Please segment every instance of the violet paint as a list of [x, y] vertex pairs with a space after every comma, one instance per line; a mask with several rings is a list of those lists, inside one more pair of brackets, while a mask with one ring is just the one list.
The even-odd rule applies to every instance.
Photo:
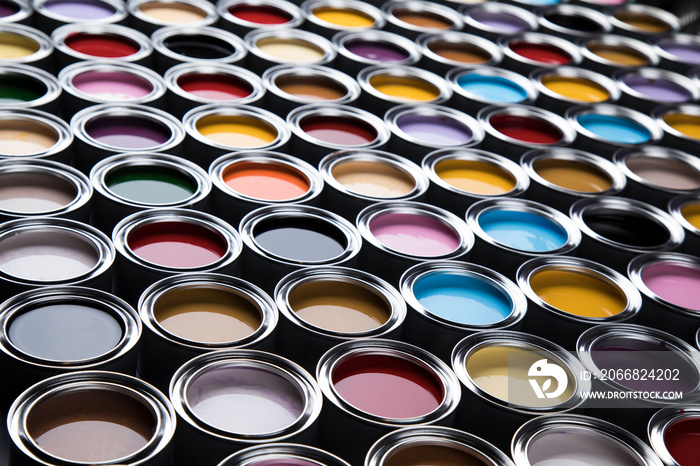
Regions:
[[525, 21], [511, 14], [482, 10], [470, 13], [471, 18], [489, 28], [497, 31], [502, 34], [511, 34], [525, 31], [529, 29], [529, 24]]
[[471, 130], [464, 124], [454, 119], [443, 116], [431, 115], [417, 115], [405, 115], [398, 118], [396, 122], [397, 126], [406, 134], [425, 143], [443, 146], [456, 146], [463, 145], [472, 140], [473, 135]]
[[671, 103], [680, 103], [687, 102], [692, 99], [692, 94], [681, 85], [669, 80], [663, 79], [652, 79], [637, 75], [630, 75], [623, 79], [624, 83], [632, 89], [649, 98], [657, 101], [661, 101]]
[[345, 48], [352, 53], [363, 58], [379, 62], [400, 62], [409, 58], [409, 54], [403, 49], [390, 43], [382, 42], [376, 42], [365, 40], [351, 40], [345, 43]]
[[96, 117], [85, 125], [85, 130], [90, 137], [103, 144], [121, 149], [141, 149], [154, 148], [167, 142], [171, 136], [170, 130], [165, 126], [151, 119], [127, 116]]
[[675, 42], [672, 40], [666, 40], [659, 43], [659, 47], [666, 52], [677, 57], [678, 59], [691, 64], [700, 64], [700, 45], [692, 44], [686, 44]]
[[0, 1], [0, 18], [6, 18], [14, 15], [18, 13], [20, 9], [17, 5], [11, 2], [7, 1]]
[[434, 218], [416, 214], [408, 214], [390, 213], [388, 214], [380, 215], [370, 221], [369, 228], [374, 237], [385, 246], [398, 252], [414, 256], [429, 257], [441, 256], [455, 251], [461, 243], [458, 233], [448, 225]]
[[646, 265], [641, 272], [641, 277], [645, 285], [657, 296], [672, 304], [691, 310], [700, 311], [700, 267], [696, 265], [666, 261], [662, 261]]
[[46, 10], [56, 15], [61, 16], [75, 20], [92, 20], [108, 18], [116, 13], [115, 8], [107, 3], [97, 0], [50, 0], [45, 3]]

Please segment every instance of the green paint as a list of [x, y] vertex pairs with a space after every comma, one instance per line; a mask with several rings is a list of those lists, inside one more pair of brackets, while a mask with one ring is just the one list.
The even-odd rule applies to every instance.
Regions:
[[0, 104], [6, 104], [26, 102], [30, 102], [39, 99], [47, 93], [47, 87], [39, 80], [24, 76], [10, 75], [0, 75]]
[[105, 185], [115, 194], [132, 202], [153, 205], [178, 203], [192, 196], [196, 190], [196, 183], [191, 177], [184, 173], [169, 168], [150, 166], [133, 166], [114, 170], [105, 177]]

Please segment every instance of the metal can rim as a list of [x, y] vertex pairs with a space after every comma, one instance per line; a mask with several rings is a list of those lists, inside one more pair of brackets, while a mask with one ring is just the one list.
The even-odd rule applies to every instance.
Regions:
[[359, 85], [354, 78], [334, 68], [319, 65], [309, 64], [300, 65], [294, 64], [280, 64], [266, 69], [262, 75], [262, 79], [265, 89], [275, 95], [298, 103], [305, 104], [310, 102], [306, 100], [285, 92], [277, 85], [276, 79], [283, 76], [310, 77], [316, 76], [336, 81], [346, 88], [347, 92], [342, 98], [327, 101], [331, 103], [343, 104], [356, 100], [360, 94], [360, 89]]
[[690, 97], [687, 102], [696, 102], [700, 97], [700, 89], [692, 79], [682, 74], [669, 70], [652, 67], [641, 67], [631, 70], [620, 70], [612, 76], [621, 91], [637, 99], [650, 102], [657, 104], [663, 103], [656, 99], [652, 96], [641, 92], [631, 87], [626, 83], [625, 79], [631, 75], [635, 75], [652, 80], [666, 80], [678, 85], [690, 93]]
[[250, 446], [230, 455], [219, 463], [218, 466], [247, 466], [254, 465], [260, 461], [273, 460], [282, 455], [290, 455], [295, 459], [310, 460], [326, 466], [350, 466], [346, 461], [333, 454], [310, 445], [292, 443], [277, 442], [270, 444], [263, 444]]
[[13, 24], [20, 23], [30, 18], [34, 11], [30, 4], [27, 0], [11, 0], [11, 3], [18, 7], [18, 11], [15, 13], [6, 17], [0, 18], [0, 23], [9, 23]]
[[[415, 40], [416, 44], [420, 47], [421, 54], [425, 57], [437, 62], [457, 68], [489, 66], [494, 66], [501, 62], [503, 55], [500, 47], [495, 43], [479, 36], [459, 31], [443, 31], [432, 33], [421, 33]], [[471, 64], [459, 61], [451, 60], [436, 53], [430, 48], [430, 43], [439, 41], [447, 43], [458, 44], [467, 44], [472, 45], [485, 51], [489, 54], [490, 59], [483, 63], [477, 63]]]
[[282, 60], [259, 49], [257, 44], [260, 39], [272, 38], [302, 41], [319, 48], [323, 53], [321, 57], [308, 63], [308, 64], [327, 65], [331, 63], [336, 57], [338, 53], [337, 49], [334, 43], [320, 35], [305, 30], [287, 27], [275, 29], [273, 28], [265, 28], [255, 29], [244, 35], [243, 40], [249, 53], [254, 55], [262, 59], [279, 64], [289, 64], [289, 62]]
[[669, 41], [684, 45], [694, 45], [700, 47], [700, 38], [697, 36], [692, 34], [679, 32], [670, 36], [661, 37], [653, 41], [652, 46], [653, 44], [654, 49], [659, 56], [667, 60], [677, 63], [687, 63], [692, 66], [697, 66], [699, 63], [689, 62], [685, 61], [679, 56], [666, 51], [661, 44], [665, 41]]
[[[47, 112], [28, 108], [26, 109], [12, 109], [8, 108], [4, 109], [0, 108], [0, 122], [4, 117], [15, 118], [19, 120], [35, 122], [49, 127], [57, 133], [57, 142], [52, 146], [44, 151], [33, 154], [26, 154], [26, 158], [48, 157], [59, 153], [69, 148], [74, 140], [74, 134], [69, 124], [62, 119]], [[13, 157], [11, 154], [4, 154], [0, 153], [0, 157], [4, 158]]]
[[634, 69], [641, 65], [627, 65], [623, 63], [615, 62], [606, 59], [602, 57], [590, 50], [589, 45], [597, 42], [600, 45], [606, 45], [616, 47], [627, 47], [634, 50], [648, 59], [649, 63], [642, 66], [657, 66], [659, 62], [659, 56], [654, 49], [649, 43], [630, 37], [613, 34], [603, 34], [590, 37], [581, 42], [581, 52], [584, 57], [596, 63], [605, 64], [622, 69]]
[[378, 66], [379, 61], [369, 58], [363, 57], [353, 53], [346, 47], [346, 43], [353, 40], [372, 41], [384, 43], [401, 49], [406, 52], [408, 56], [404, 59], [400, 61], [392, 62], [393, 66], [406, 65], [415, 65], [419, 62], [421, 55], [417, 45], [411, 40], [398, 34], [392, 32], [381, 30], [367, 29], [358, 31], [344, 31], [336, 33], [333, 37], [332, 42], [337, 50], [338, 54], [346, 58], [363, 66]]
[[601, 33], [609, 33], [613, 28], [607, 15], [599, 11], [585, 6], [565, 3], [558, 3], [558, 4], [547, 6], [540, 10], [538, 16], [538, 22], [540, 26], [557, 32], [584, 38], [591, 34], [589, 32], [581, 31], [561, 26], [546, 19], [547, 14], [553, 12], [561, 14], [570, 14], [572, 19], [577, 16], [584, 17], [602, 27]]
[[[589, 105], [579, 105], [571, 107], [566, 111], [564, 116], [567, 121], [574, 129], [577, 134], [583, 135], [590, 139], [597, 141], [601, 141], [612, 146], [619, 147], [634, 147], [643, 144], [658, 143], [661, 139], [663, 135], [663, 129], [655, 119], [639, 111], [626, 107], [615, 104], [607, 103], [600, 103]], [[649, 134], [649, 140], [647, 141], [633, 143], [609, 140], [589, 130], [580, 123], [578, 117], [586, 115], [595, 115], [609, 117], [618, 117], [627, 119], [643, 127]]]
[[364, 92], [377, 98], [395, 105], [417, 103], [419, 102], [408, 102], [404, 99], [385, 94], [376, 89], [370, 82], [375, 76], [379, 75], [420, 80], [438, 89], [438, 95], [432, 100], [419, 103], [424, 103], [441, 104], [447, 102], [452, 96], [453, 91], [444, 78], [437, 74], [427, 70], [406, 65], [372, 65], [364, 68], [357, 74], [357, 80]]
[[697, 419], [700, 415], [700, 404], [684, 404], [677, 406], [671, 406], [662, 408], [655, 413], [649, 421], [647, 428], [647, 435], [652, 448], [666, 466], [680, 466], [678, 462], [672, 457], [666, 445], [665, 438], [666, 430], [674, 423], [688, 418]]
[[[571, 41], [562, 38], [539, 32], [526, 32], [510, 36], [501, 37], [497, 42], [501, 48], [504, 55], [520, 63], [528, 64], [537, 67], [547, 66], [541, 62], [530, 59], [516, 53], [511, 49], [510, 44], [516, 41], [524, 41], [540, 45], [552, 45], [566, 52], [571, 58], [571, 64], [575, 65], [581, 62], [582, 56], [579, 46]], [[561, 65], [551, 65], [555, 67]]]
[[697, 144], [699, 142], [698, 138], [693, 137], [678, 130], [667, 123], [664, 117], [669, 114], [687, 115], [696, 118], [700, 119], [700, 104], [687, 103], [685, 104], [675, 105], [659, 107], [652, 112], [652, 116], [654, 119], [656, 124], [661, 128], [663, 132], [668, 134], [683, 141]]
[[632, 148], [620, 149], [613, 154], [612, 162], [616, 164], [626, 177], [646, 186], [662, 192], [673, 194], [683, 194], [700, 193], [700, 187], [690, 190], [662, 186], [655, 184], [640, 176], [626, 165], [627, 160], [639, 155], [657, 159], [673, 159], [686, 164], [693, 168], [700, 174], [700, 160], [696, 157], [686, 152], [661, 146], [656, 146], [644, 145], [637, 148]]
[[509, 116], [532, 118], [543, 121], [547, 124], [552, 126], [560, 131], [562, 135], [561, 140], [553, 144], [548, 144], [550, 147], [558, 144], [558, 146], [571, 144], [576, 139], [576, 130], [567, 119], [547, 110], [532, 106], [519, 104], [505, 106], [490, 105], [480, 110], [477, 115], [477, 119], [483, 127], [486, 133], [497, 139], [507, 141], [510, 143], [529, 148], [541, 148], [544, 144], [537, 144], [513, 138], [502, 133], [495, 129], [491, 123], [491, 118], [500, 114], [505, 114]]
[[240, 61], [246, 57], [248, 50], [242, 39], [232, 33], [216, 27], [210, 26], [166, 26], [156, 30], [151, 36], [151, 40], [153, 45], [154, 50], [171, 59], [181, 62], [195, 62], [204, 61], [201, 59], [193, 58], [174, 52], [165, 45], [165, 41], [171, 37], [179, 35], [186, 36], [190, 35], [195, 36], [208, 36], [222, 41], [230, 45], [235, 50], [231, 54], [220, 58], [204, 60], [211, 63], [232, 63]]
[[628, 3], [623, 6], [613, 9], [607, 18], [612, 26], [628, 32], [647, 32], [644, 30], [640, 29], [621, 20], [615, 15], [621, 11], [636, 13], [645, 13], [658, 19], [666, 23], [669, 27], [670, 31], [664, 31], [663, 34], [672, 34], [681, 30], [681, 22], [679, 18], [669, 11], [649, 5]]
[[10, 64], [30, 64], [37, 61], [51, 56], [55, 48], [51, 37], [44, 33], [32, 27], [21, 24], [7, 23], [0, 23], [0, 32], [18, 35], [28, 38], [35, 41], [39, 48], [37, 51], [26, 56], [14, 58], [3, 58], [3, 62]]
[[96, 58], [95, 56], [83, 54], [67, 46], [65, 42], [66, 38], [74, 34], [97, 34], [114, 35], [129, 41], [135, 42], [139, 46], [139, 50], [135, 53], [118, 59], [124, 62], [135, 62], [144, 59], [152, 54], [154, 49], [153, 44], [150, 38], [144, 34], [129, 27], [118, 24], [69, 23], [57, 28], [52, 32], [51, 37], [56, 49], [67, 55], [83, 60], [92, 60]]
[[492, 34], [507, 35], [501, 27], [482, 23], [472, 17], [472, 12], [477, 11], [489, 13], [504, 14], [511, 16], [526, 23], [528, 27], [528, 31], [536, 31], [540, 25], [537, 15], [526, 9], [511, 3], [483, 2], [475, 5], [465, 5], [460, 10], [464, 16], [464, 22], [466, 26], [470, 26], [479, 30], [488, 32]]
[[685, 194], [674, 197], [669, 201], [668, 208], [668, 212], [684, 229], [686, 237], [690, 235], [693, 237], [700, 235], [700, 229], [694, 225], [682, 214], [682, 208], [691, 203], [695, 203], [700, 204], [700, 193], [695, 193], [693, 194]]
[[0, 73], [7, 75], [24, 76], [35, 80], [46, 86], [46, 93], [37, 99], [29, 101], [19, 102], [14, 102], [6, 104], [2, 104], [2, 107], [11, 109], [34, 108], [54, 102], [59, 98], [62, 90], [58, 79], [51, 74], [41, 69], [31, 65], [27, 65], [19, 63], [15, 64], [10, 62], [10, 63], [0, 65]]
[[[444, 4], [433, 2], [418, 0], [401, 1], [391, 0], [381, 5], [382, 11], [387, 15], [387, 22], [395, 26], [417, 32], [428, 32], [433, 28], [427, 28], [414, 25], [402, 21], [393, 14], [394, 10], [401, 8], [411, 11], [422, 11], [438, 15], [448, 19], [452, 24], [449, 29], [454, 31], [458, 31], [462, 29], [464, 24], [464, 20], [457, 11]], [[442, 31], [442, 29], [435, 29], [435, 32]]]
[[[483, 76], [502, 78], [513, 82], [525, 91], [526, 96], [519, 104], [530, 104], [534, 103], [538, 95], [539, 91], [537, 87], [533, 85], [533, 81], [522, 75], [511, 70], [494, 66], [477, 66], [479, 67], [469, 68], [455, 67], [446, 74], [445, 78], [451, 87], [454, 94], [463, 96], [471, 100], [490, 105], [496, 105], [493, 101], [468, 91], [458, 83], [459, 79], [467, 75], [473, 74]], [[506, 104], [509, 106], [513, 104]]]
[[569, 66], [562, 66], [560, 67], [546, 68], [535, 70], [530, 74], [530, 78], [533, 82], [539, 93], [543, 94], [561, 101], [572, 103], [581, 103], [581, 101], [555, 92], [543, 84], [542, 79], [546, 77], [553, 76], [568, 78], [579, 78], [588, 80], [604, 88], [608, 92], [609, 98], [605, 101], [612, 102], [616, 101], [620, 98], [621, 92], [619, 83], [603, 74], [589, 69]]

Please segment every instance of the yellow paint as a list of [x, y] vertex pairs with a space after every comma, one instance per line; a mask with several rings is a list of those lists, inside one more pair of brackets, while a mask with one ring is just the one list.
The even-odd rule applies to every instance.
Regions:
[[156, 1], [143, 3], [139, 7], [141, 12], [163, 23], [176, 24], [200, 22], [206, 18], [206, 13], [201, 9], [193, 5], [174, 2], [163, 2]]
[[649, 65], [649, 58], [640, 52], [628, 47], [620, 45], [594, 44], [591, 44], [587, 46], [590, 51], [600, 57], [606, 60], [617, 64], [636, 67], [640, 66]]
[[197, 130], [204, 136], [217, 143], [236, 148], [257, 148], [266, 146], [275, 141], [278, 136], [277, 130], [270, 124], [260, 119], [248, 116], [242, 116], [232, 115], [230, 116], [210, 116], [202, 118], [196, 123]]
[[700, 139], [700, 116], [677, 113], [670, 113], [663, 116], [663, 120], [672, 128], [689, 137], [696, 139]]
[[601, 85], [589, 79], [574, 77], [558, 76], [544, 76], [541, 81], [544, 86], [554, 92], [568, 99], [580, 102], [589, 103], [595, 103], [607, 101], [610, 97], [609, 92]]
[[438, 98], [440, 95], [439, 89], [432, 84], [422, 79], [411, 77], [390, 76], [384, 75], [379, 75], [370, 78], [369, 84], [378, 91], [390, 97], [409, 102], [421, 101], [422, 102], [432, 101]]
[[682, 216], [693, 226], [700, 231], [700, 203], [691, 203], [682, 207], [681, 212]]
[[631, 27], [640, 31], [650, 33], [662, 33], [671, 31], [671, 26], [666, 22], [659, 18], [642, 12], [623, 12], [613, 14], [617, 19]]
[[369, 28], [375, 25], [375, 20], [369, 15], [361, 11], [348, 8], [320, 7], [313, 10], [314, 15], [321, 20], [334, 25], [347, 28]]
[[39, 51], [40, 47], [38, 43], [32, 39], [19, 34], [16, 34], [8, 32], [2, 32], [0, 35], [0, 59], [15, 59], [29, 56]]
[[589, 163], [560, 159], [541, 159], [533, 163], [533, 167], [539, 176], [553, 184], [568, 190], [586, 193], [599, 193], [607, 190], [612, 187], [612, 180], [604, 171]]
[[[542, 359], [547, 359], [549, 363], [554, 363], [563, 368], [567, 367], [552, 354], [529, 345], [517, 346], [505, 343], [494, 345], [487, 345], [477, 349], [470, 354], [466, 363], [467, 372], [476, 385], [488, 394], [506, 402], [527, 407], [547, 407], [559, 405], [569, 399], [574, 393], [575, 381], [572, 374], [567, 370], [568, 381], [567, 386], [561, 395], [552, 398], [538, 399], [530, 384], [528, 372], [533, 364]], [[549, 392], [555, 392], [556, 386], [554, 382], [552, 388]]]
[[314, 62], [322, 59], [325, 55], [322, 48], [304, 40], [292, 38], [267, 37], [259, 40], [256, 44], [258, 48], [264, 53], [283, 61], [293, 63]]
[[470, 193], [482, 195], [498, 195], [505, 194], [515, 189], [516, 183], [512, 175], [505, 170], [494, 164], [480, 161], [464, 160], [445, 160], [437, 163], [434, 168], [435, 172], [442, 180], [460, 190]]
[[616, 315], [624, 311], [627, 306], [627, 298], [619, 287], [596, 273], [579, 270], [559, 268], [540, 271], [535, 273], [530, 279], [530, 285], [532, 289], [543, 301], [564, 312], [579, 316], [593, 318], [604, 318]]
[[7, 155], [20, 156], [38, 154], [45, 152], [56, 144], [59, 138], [55, 130], [46, 125], [36, 122], [16, 120], [0, 121], [0, 154]]

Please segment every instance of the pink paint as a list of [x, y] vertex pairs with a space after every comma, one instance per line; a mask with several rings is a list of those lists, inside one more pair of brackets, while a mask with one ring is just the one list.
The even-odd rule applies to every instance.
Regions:
[[641, 272], [641, 278], [646, 285], [654, 294], [667, 301], [678, 306], [691, 310], [700, 311], [700, 267], [690, 264], [666, 261], [662, 261], [647, 265]]
[[457, 249], [461, 242], [459, 235], [454, 229], [437, 219], [418, 214], [404, 214], [392, 213], [378, 216], [371, 221], [369, 227], [372, 234], [385, 246], [399, 252], [415, 256], [429, 257], [440, 256], [451, 253]]
[[79, 74], [73, 78], [72, 83], [76, 89], [95, 98], [111, 101], [128, 101], [142, 98], [150, 94], [153, 90], [152, 84], [146, 79], [130, 73], [122, 72], [90, 71]]

